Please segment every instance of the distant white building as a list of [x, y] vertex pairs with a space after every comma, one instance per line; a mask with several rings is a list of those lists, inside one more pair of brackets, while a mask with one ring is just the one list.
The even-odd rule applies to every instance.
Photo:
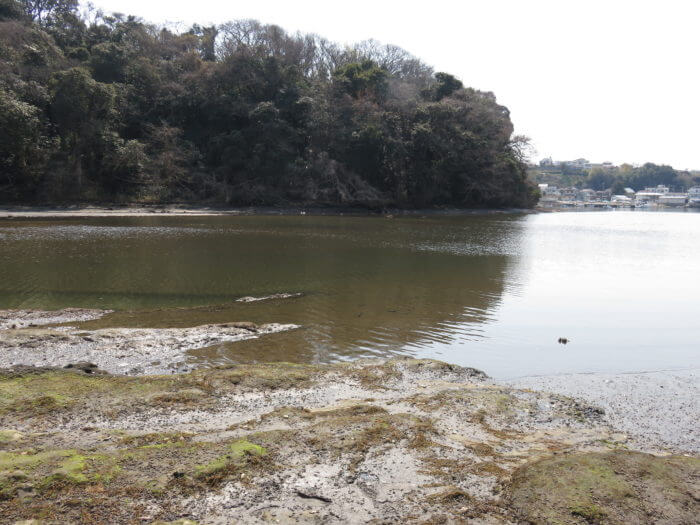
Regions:
[[633, 199], [626, 195], [613, 195], [611, 198], [611, 202], [624, 203], [631, 203]]
[[612, 193], [610, 189], [599, 191], [594, 192], [596, 193], [596, 200], [601, 201], [608, 201], [611, 199]]
[[663, 185], [659, 185], [654, 188], [649, 187], [636, 193], [636, 202], [639, 204], [646, 202], [655, 203], [659, 201], [659, 198], [669, 193], [669, 188]]
[[576, 197], [579, 192], [575, 187], [569, 187], [565, 188], [562, 188], [560, 191], [561, 199], [567, 201], [572, 201], [576, 200]]
[[540, 202], [553, 201], [558, 201], [561, 196], [559, 189], [555, 186], [551, 186], [547, 184], [539, 184], [538, 186], [540, 190], [541, 196]]
[[591, 167], [590, 162], [586, 159], [580, 158], [570, 161], [560, 161], [555, 164], [577, 168], [583, 169], [587, 169]]
[[700, 186], [691, 187], [688, 191], [688, 205], [692, 207], [700, 207]]
[[595, 190], [589, 189], [584, 189], [580, 191], [579, 195], [581, 200], [585, 202], [594, 201], [596, 196], [596, 194]]
[[680, 193], [665, 193], [658, 198], [658, 203], [668, 206], [684, 206], [687, 201], [687, 195]]

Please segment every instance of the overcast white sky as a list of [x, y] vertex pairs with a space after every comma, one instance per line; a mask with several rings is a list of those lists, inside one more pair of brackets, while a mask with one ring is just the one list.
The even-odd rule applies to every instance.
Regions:
[[460, 77], [466, 85], [495, 92], [500, 103], [509, 107], [517, 132], [530, 136], [537, 150], [534, 159], [552, 155], [556, 160], [583, 157], [595, 162], [668, 163], [679, 169], [700, 169], [700, 0], [447, 0], [358, 0], [338, 2], [327, 0], [183, 0], [93, 0], [93, 4], [107, 12], [131, 13], [152, 22], [219, 23], [234, 19], [251, 18], [281, 26], [289, 31], [312, 32], [345, 44], [370, 38], [401, 46], [438, 70], [446, 71]]

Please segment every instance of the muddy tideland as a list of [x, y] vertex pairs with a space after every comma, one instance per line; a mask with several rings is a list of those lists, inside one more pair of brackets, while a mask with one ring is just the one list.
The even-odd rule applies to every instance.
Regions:
[[598, 523], [697, 523], [700, 461], [691, 451], [674, 450], [623, 433], [613, 426], [602, 409], [563, 395], [496, 383], [481, 372], [436, 361], [405, 358], [321, 365], [278, 363], [229, 365], [176, 373], [184, 352], [221, 339], [258, 337], [290, 326], [231, 323], [185, 329], [81, 331], [69, 325], [40, 327], [40, 323], [71, 323], [100, 312], [75, 310], [59, 312], [2, 312], [6, 322], [0, 328], [0, 517], [0, 523], [154, 523], [205, 524], [254, 523], [548, 523], [573, 524]]

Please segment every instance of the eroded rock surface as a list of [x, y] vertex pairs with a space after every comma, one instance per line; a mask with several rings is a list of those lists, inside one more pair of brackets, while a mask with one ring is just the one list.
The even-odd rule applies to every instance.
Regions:
[[43, 325], [86, 321], [98, 319], [112, 312], [111, 310], [85, 309], [77, 308], [66, 308], [66, 309], [50, 311], [25, 309], [21, 310], [0, 310], [0, 330], [18, 329]]
[[18, 368], [0, 373], [0, 514], [7, 521], [36, 518], [49, 523], [160, 523], [186, 519], [180, 523], [522, 523], [623, 523], [628, 516], [636, 523], [691, 523], [697, 513], [698, 459], [687, 457], [663, 457], [626, 451], [627, 439], [606, 423], [600, 410], [563, 396], [497, 385], [478, 371], [429, 360], [395, 359], [317, 366], [279, 363], [196, 370], [186, 374], [140, 377], [96, 375], [68, 369]]
[[82, 330], [72, 327], [7, 329], [0, 331], [0, 367], [9, 367], [19, 365], [44, 366], [63, 366], [80, 361], [89, 361], [96, 364], [98, 368], [116, 374], [154, 374], [171, 373], [192, 366], [186, 364], [188, 351], [222, 343], [240, 341], [296, 328], [293, 324], [268, 324], [258, 325], [246, 322], [205, 325], [189, 328], [114, 328], [94, 330]]

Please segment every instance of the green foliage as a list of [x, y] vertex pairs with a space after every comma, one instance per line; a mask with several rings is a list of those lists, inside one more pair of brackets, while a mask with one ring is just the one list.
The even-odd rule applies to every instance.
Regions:
[[700, 184], [700, 176], [691, 172], [675, 170], [670, 166], [647, 163], [637, 167], [627, 164], [616, 166], [595, 167], [587, 169], [564, 164], [560, 166], [544, 168], [538, 168], [531, 174], [531, 178], [539, 183], [545, 183], [561, 187], [572, 186], [580, 188], [589, 188], [599, 191], [610, 189], [613, 194], [624, 194], [626, 187], [637, 191], [660, 185], [668, 186], [673, 191], [684, 191], [693, 186]]
[[435, 101], [439, 101], [451, 95], [456, 91], [463, 88], [463, 83], [448, 73], [439, 72], [435, 74], [436, 83], [432, 91], [433, 98]]
[[0, 191], [5, 190], [14, 194], [16, 198], [29, 190], [35, 184], [46, 161], [47, 145], [43, 132], [40, 108], [22, 101], [17, 98], [16, 94], [5, 90], [0, 87]]
[[209, 27], [194, 26], [180, 35], [120, 14], [81, 19], [74, 0], [0, 1], [0, 139], [0, 201], [53, 202], [57, 200], [133, 200], [159, 202], [178, 200], [246, 205], [304, 204], [366, 206], [532, 206], [537, 193], [526, 181], [523, 158], [506, 108], [497, 104], [494, 95], [467, 88], [447, 72], [433, 75], [429, 67], [399, 48], [370, 41], [345, 49], [311, 35], [288, 35], [281, 28], [247, 20]]
[[0, 0], [0, 21], [5, 20], [16, 20], [20, 19], [24, 16], [25, 12], [22, 3], [18, 0]]
[[355, 62], [344, 65], [337, 69], [334, 74], [334, 81], [340, 87], [341, 91], [346, 93], [357, 99], [361, 97], [370, 97], [376, 100], [383, 99], [386, 94], [387, 88], [387, 72], [371, 60], [368, 59], [361, 62]]
[[589, 171], [586, 186], [596, 190], [603, 190], [611, 188], [616, 195], [624, 192], [624, 188], [629, 187], [636, 191], [649, 187], [654, 187], [658, 185], [665, 185], [676, 191], [685, 191], [690, 187], [700, 182], [697, 177], [693, 177], [688, 173], [675, 170], [670, 166], [647, 163], [640, 167], [634, 167], [627, 165], [607, 169], [595, 168]]
[[41, 24], [47, 24], [55, 20], [68, 15], [76, 11], [78, 6], [78, 0], [19, 0], [19, 3], [23, 9], [25, 14], [32, 20]]
[[594, 168], [589, 173], [587, 187], [597, 191], [601, 191], [610, 188], [615, 181], [615, 176], [610, 171], [599, 168]]
[[105, 123], [109, 118], [113, 106], [114, 94], [110, 87], [96, 81], [92, 78], [87, 70], [80, 68], [73, 68], [55, 74], [50, 83], [52, 101], [50, 112], [53, 121], [59, 130], [59, 134], [68, 136], [74, 134], [82, 135], [98, 131], [103, 128]]

